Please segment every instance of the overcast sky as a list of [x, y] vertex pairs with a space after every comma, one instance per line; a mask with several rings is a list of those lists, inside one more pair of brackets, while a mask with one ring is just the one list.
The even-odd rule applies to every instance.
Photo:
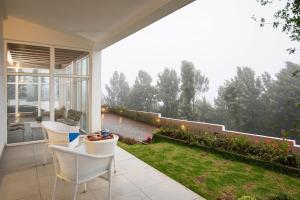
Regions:
[[280, 8], [280, 4], [276, 4], [266, 7], [262, 7], [254, 0], [198, 0], [160, 20], [111, 46], [103, 50], [102, 87], [105, 93], [105, 87], [113, 73], [116, 70], [124, 73], [130, 85], [134, 83], [135, 77], [140, 69], [147, 71], [153, 77], [153, 84], [156, 84], [158, 73], [162, 72], [165, 67], [169, 67], [174, 68], [180, 75], [180, 65], [182, 60], [186, 60], [190, 61], [208, 77], [210, 82], [209, 89], [205, 96], [212, 102], [217, 95], [218, 87], [235, 75], [237, 66], [248, 66], [255, 70], [257, 74], [267, 71], [273, 75], [279, 71], [284, 65], [284, 61], [291, 61], [296, 63], [300, 63], [300, 50], [293, 55], [289, 55], [285, 50], [290, 47], [300, 46], [291, 42], [288, 36], [278, 30], [274, 30], [271, 26], [260, 28], [258, 24], [251, 19], [251, 15], [262, 16], [272, 20], [272, 15], [276, 9]]

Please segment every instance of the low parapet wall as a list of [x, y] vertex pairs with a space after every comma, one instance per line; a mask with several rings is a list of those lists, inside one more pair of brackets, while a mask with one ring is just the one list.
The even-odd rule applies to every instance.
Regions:
[[[139, 111], [131, 110], [113, 109], [112, 112], [119, 115], [123, 116], [128, 117], [137, 121], [141, 121], [152, 125], [159, 126], [170, 127], [174, 127], [183, 129], [190, 130], [196, 133], [202, 131], [206, 131], [225, 134], [228, 135], [239, 136], [243, 136], [251, 140], [256, 141], [266, 141], [283, 140], [282, 138], [266, 136], [262, 135], [247, 133], [235, 131], [227, 130], [224, 125], [214, 124], [202, 122], [184, 120], [162, 117], [160, 113], [156, 113]], [[297, 145], [295, 140], [288, 139], [284, 140], [289, 143], [292, 148], [293, 152], [300, 154], [300, 145]]]

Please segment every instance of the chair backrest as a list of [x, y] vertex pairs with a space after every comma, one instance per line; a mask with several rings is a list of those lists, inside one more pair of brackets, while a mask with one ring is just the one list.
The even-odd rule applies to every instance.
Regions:
[[82, 114], [82, 112], [71, 109], [69, 111], [68, 109], [67, 119], [74, 120], [72, 121], [78, 122], [80, 121]]
[[46, 131], [48, 135], [49, 144], [65, 144], [69, 143], [69, 133], [72, 132], [79, 132], [79, 127], [70, 126], [59, 122], [48, 121], [44, 121], [43, 123], [42, 121], [42, 126]]
[[87, 138], [84, 139], [85, 148], [86, 152], [90, 154], [99, 155], [114, 154], [117, 143], [119, 138], [118, 135], [114, 135], [114, 138], [112, 139], [95, 141], [91, 141], [87, 140]]
[[58, 109], [55, 109], [55, 120], [60, 119], [65, 117], [65, 107], [64, 106]]
[[100, 156], [90, 155], [85, 153], [79, 152], [75, 149], [71, 149], [66, 147], [55, 145], [50, 145], [50, 148], [52, 148], [54, 156], [53, 157], [54, 161], [54, 165], [56, 174], [67, 181], [72, 182], [81, 183], [79, 182], [84, 182], [91, 179], [96, 177], [110, 170], [113, 157], [113, 154], [111, 154]]

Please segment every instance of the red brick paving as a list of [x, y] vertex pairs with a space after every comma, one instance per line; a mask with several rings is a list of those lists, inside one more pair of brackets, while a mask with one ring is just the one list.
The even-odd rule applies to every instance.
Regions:
[[152, 126], [139, 122], [123, 117], [116, 115], [107, 113], [103, 113], [102, 116], [102, 128], [106, 128], [113, 132], [115, 132], [125, 137], [128, 137], [133, 138], [139, 141], [141, 141], [145, 139], [150, 136], [151, 137], [152, 137], [152, 133], [155, 128], [156, 127]]

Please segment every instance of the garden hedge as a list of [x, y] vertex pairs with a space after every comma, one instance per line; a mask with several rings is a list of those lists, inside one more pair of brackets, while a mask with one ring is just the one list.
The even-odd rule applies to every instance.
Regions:
[[283, 141], [279, 141], [275, 144], [266, 142], [259, 142], [255, 143], [246, 139], [242, 137], [237, 137], [227, 136], [223, 134], [215, 134], [204, 132], [201, 134], [196, 135], [187, 131], [171, 128], [161, 128], [156, 130], [153, 136], [153, 140], [156, 142], [162, 140], [166, 140], [174, 142], [178, 142], [182, 144], [191, 146], [195, 146], [207, 151], [220, 154], [224, 157], [235, 160], [243, 161], [249, 163], [254, 164], [270, 169], [287, 174], [295, 176], [300, 177], [300, 157], [290, 151], [287, 143]]

